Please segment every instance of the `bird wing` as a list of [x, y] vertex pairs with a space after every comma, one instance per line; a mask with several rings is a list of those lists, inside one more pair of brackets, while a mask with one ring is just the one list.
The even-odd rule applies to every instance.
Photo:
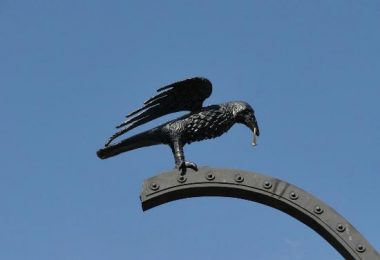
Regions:
[[199, 77], [194, 77], [165, 86], [157, 90], [158, 94], [144, 102], [144, 106], [126, 116], [126, 120], [116, 127], [122, 129], [113, 135], [106, 144], [106, 146], [110, 143], [117, 137], [134, 128], [162, 116], [172, 113], [182, 111], [195, 111], [200, 110], [205, 99], [206, 99], [212, 94], [212, 84], [208, 79]]

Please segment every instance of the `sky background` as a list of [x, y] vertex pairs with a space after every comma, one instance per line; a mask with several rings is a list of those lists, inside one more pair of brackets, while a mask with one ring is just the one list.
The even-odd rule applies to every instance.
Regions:
[[[245, 100], [254, 107], [262, 131], [256, 148], [251, 147], [252, 133], [243, 126], [234, 126], [226, 135], [214, 140], [197, 143], [184, 147], [187, 158], [200, 166], [223, 167], [263, 173], [292, 183], [313, 194], [334, 208], [361, 232], [375, 248], [380, 249], [380, 189], [380, 116], [380, 1], [161, 1], [36, 0], [31, 1], [0, 0], [0, 132], [2, 148], [0, 152], [0, 260], [163, 259], [341, 259], [340, 255], [324, 240], [311, 229], [282, 212], [260, 204], [229, 198], [196, 198], [177, 201], [143, 212], [139, 200], [141, 185], [145, 179], [172, 168], [174, 163], [169, 147], [157, 146], [133, 151], [105, 161], [99, 160], [95, 154], [127, 114], [137, 108], [161, 86], [193, 76], [205, 76], [213, 82], [213, 94], [205, 103], [211, 104], [234, 100]], [[159, 120], [134, 130], [131, 135], [164, 121]]]

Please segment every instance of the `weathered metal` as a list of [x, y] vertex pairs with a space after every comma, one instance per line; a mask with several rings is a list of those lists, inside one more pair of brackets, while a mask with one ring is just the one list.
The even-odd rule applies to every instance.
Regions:
[[202, 167], [196, 172], [190, 169], [186, 175], [180, 175], [177, 170], [160, 174], [145, 181], [140, 198], [142, 203], [142, 207], [144, 211], [168, 202], [185, 198], [204, 196], [215, 196], [232, 197], [244, 199], [264, 204], [282, 211], [302, 222], [314, 230], [333, 246], [345, 259], [362, 259], [371, 260], [380, 259], [380, 255], [360, 233], [346, 220], [333, 209], [326, 204], [309, 193], [293, 185], [278, 179], [260, 174], [237, 170], [219, 169], [206, 167]]

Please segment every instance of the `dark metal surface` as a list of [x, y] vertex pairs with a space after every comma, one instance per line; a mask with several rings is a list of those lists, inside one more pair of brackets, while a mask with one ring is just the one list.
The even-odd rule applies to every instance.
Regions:
[[[217, 137], [225, 133], [236, 123], [240, 123], [245, 125], [252, 130], [254, 138], [253, 143], [255, 143], [256, 137], [260, 134], [258, 125], [252, 108], [248, 103], [240, 101], [230, 102], [222, 104], [203, 107], [204, 100], [210, 96], [212, 91], [212, 86], [210, 81], [204, 78], [196, 77], [174, 83], [158, 90], [159, 93], [145, 102], [143, 107], [135, 111], [128, 115], [126, 121], [116, 127], [121, 129], [113, 135], [107, 142], [104, 148], [97, 151], [98, 158], [104, 159], [132, 150], [143, 147], [161, 144], [169, 145], [172, 150], [174, 156], [176, 168], [182, 169], [184, 174], [187, 168], [198, 169], [195, 163], [185, 161], [183, 146], [194, 142]], [[110, 144], [114, 139], [139, 126], [162, 116], [179, 111], [191, 111], [186, 115], [139, 134], [133, 136], [114, 144]]]
[[244, 199], [264, 204], [282, 211], [302, 222], [314, 230], [333, 246], [345, 259], [366, 259], [370, 260], [380, 259], [379, 254], [359, 232], [346, 220], [333, 209], [309, 193], [287, 182], [264, 175], [237, 170], [218, 169], [206, 167], [202, 167], [196, 172], [191, 170], [185, 175], [180, 175], [178, 171], [166, 172], [145, 181], [140, 198], [142, 203], [142, 207], [144, 211], [159, 205], [175, 200], [186, 198], [204, 196], [215, 196], [232, 197]]

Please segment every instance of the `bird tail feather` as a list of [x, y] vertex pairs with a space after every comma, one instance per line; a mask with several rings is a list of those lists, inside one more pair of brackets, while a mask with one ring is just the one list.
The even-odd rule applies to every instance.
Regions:
[[156, 133], [157, 132], [153, 129], [133, 136], [123, 140], [115, 144], [110, 145], [98, 150], [96, 155], [101, 159], [105, 159], [119, 154], [128, 151], [136, 149], [143, 147], [161, 144], [162, 142], [159, 137], [160, 135]]

